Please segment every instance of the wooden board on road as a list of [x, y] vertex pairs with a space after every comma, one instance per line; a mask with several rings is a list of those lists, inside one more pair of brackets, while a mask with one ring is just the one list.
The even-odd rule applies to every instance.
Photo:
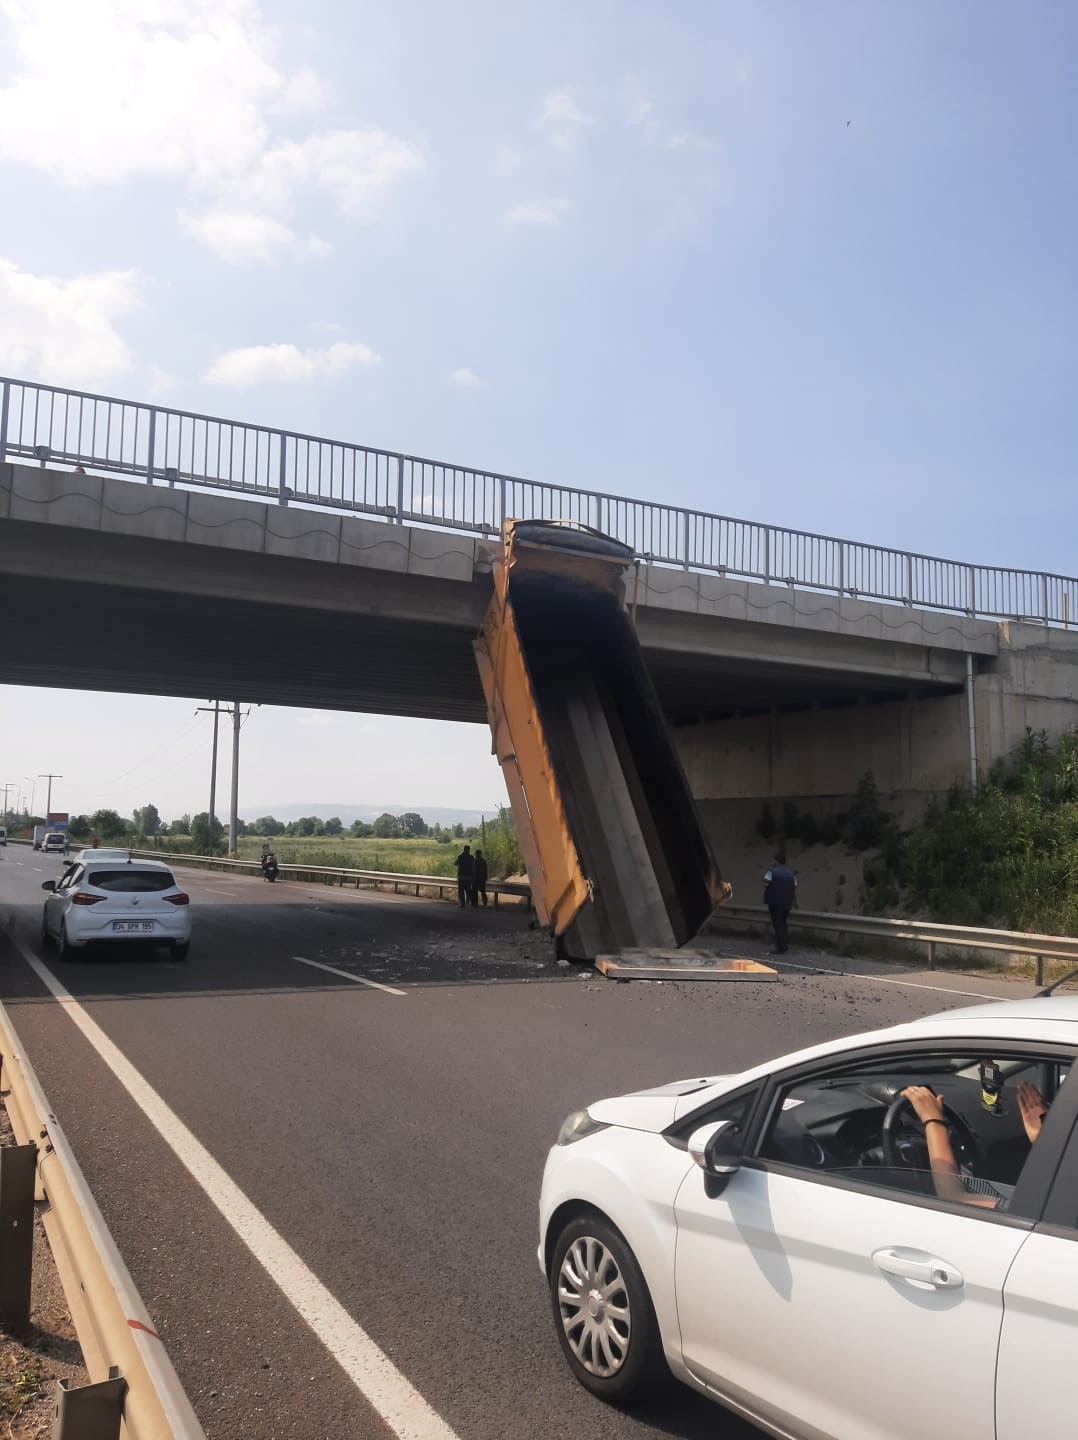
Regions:
[[626, 949], [596, 957], [595, 968], [608, 977], [616, 979], [711, 980], [773, 981], [781, 978], [776, 970], [760, 962], [744, 957], [722, 957], [711, 952], [687, 949]]

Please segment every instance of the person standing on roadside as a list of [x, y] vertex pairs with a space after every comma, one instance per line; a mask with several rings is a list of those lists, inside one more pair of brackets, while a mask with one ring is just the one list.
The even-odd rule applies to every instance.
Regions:
[[788, 918], [791, 911], [797, 904], [797, 879], [793, 872], [786, 864], [785, 852], [781, 848], [775, 852], [771, 867], [765, 872], [763, 900], [768, 908], [775, 938], [775, 953], [784, 954], [788, 947]]
[[458, 900], [461, 908], [466, 907], [470, 901], [474, 903], [475, 863], [475, 858], [472, 854], [469, 845], [465, 844], [454, 861], [457, 872], [458, 892]]
[[486, 887], [488, 875], [488, 867], [487, 862], [481, 851], [476, 850], [474, 857], [474, 882], [471, 895], [471, 904], [477, 907], [480, 897], [485, 908], [488, 903], [488, 899]]

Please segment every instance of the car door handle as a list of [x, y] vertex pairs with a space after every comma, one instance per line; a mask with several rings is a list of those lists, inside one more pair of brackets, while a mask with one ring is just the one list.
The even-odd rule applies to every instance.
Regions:
[[964, 1278], [958, 1269], [948, 1262], [925, 1252], [904, 1247], [888, 1247], [877, 1250], [872, 1256], [873, 1263], [882, 1273], [903, 1279], [919, 1288], [938, 1289], [962, 1287]]

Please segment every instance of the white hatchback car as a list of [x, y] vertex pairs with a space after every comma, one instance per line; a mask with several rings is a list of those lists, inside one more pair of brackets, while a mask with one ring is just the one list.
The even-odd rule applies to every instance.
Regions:
[[192, 930], [189, 897], [177, 884], [170, 868], [158, 862], [99, 858], [96, 851], [92, 860], [70, 865], [59, 881], [45, 881], [41, 888], [51, 892], [45, 902], [42, 921], [42, 942], [57, 944], [60, 959], [72, 959], [75, 952], [92, 943], [136, 942], [169, 947], [178, 959], [187, 957]]
[[785, 1440], [1073, 1440], [1078, 1405], [1078, 1075], [1078, 998], [1060, 996], [950, 1011], [892, 1029], [824, 1044], [736, 1075], [695, 1079], [596, 1103], [568, 1117], [547, 1160], [541, 1199], [539, 1256], [562, 1349], [577, 1379], [596, 1395], [616, 1403], [637, 1396], [669, 1373]]

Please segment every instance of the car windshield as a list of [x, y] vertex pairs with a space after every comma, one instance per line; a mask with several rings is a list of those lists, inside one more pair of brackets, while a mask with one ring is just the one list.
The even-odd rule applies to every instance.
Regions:
[[155, 892], [174, 888], [175, 882], [171, 872], [142, 870], [134, 867], [126, 867], [122, 869], [91, 869], [86, 872], [86, 883], [98, 889], [114, 892]]

